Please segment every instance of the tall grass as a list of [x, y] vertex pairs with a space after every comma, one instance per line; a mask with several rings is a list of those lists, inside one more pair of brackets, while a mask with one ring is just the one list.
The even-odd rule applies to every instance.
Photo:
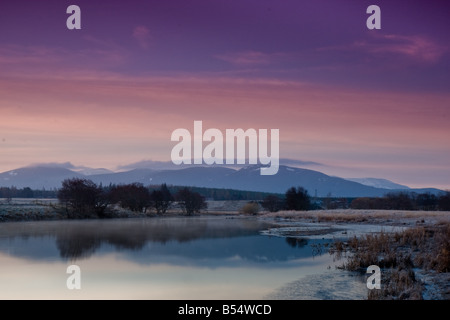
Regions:
[[340, 258], [344, 252], [350, 252], [341, 268], [348, 270], [365, 272], [370, 265], [376, 265], [383, 269], [382, 290], [370, 290], [368, 299], [420, 299], [423, 287], [421, 283], [417, 281], [413, 269], [420, 268], [427, 270], [432, 270], [439, 273], [445, 273], [450, 272], [450, 223], [442, 223], [435, 226], [424, 226], [412, 228], [392, 234], [383, 232], [375, 235], [366, 235], [360, 238], [355, 237], [346, 242], [335, 242], [329, 252]]

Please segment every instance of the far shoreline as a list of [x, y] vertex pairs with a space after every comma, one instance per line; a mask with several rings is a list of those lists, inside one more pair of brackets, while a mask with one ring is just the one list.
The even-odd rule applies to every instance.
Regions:
[[[450, 222], [450, 211], [381, 210], [355, 209], [333, 209], [298, 211], [281, 211], [275, 212], [261, 211], [256, 214], [243, 214], [237, 208], [248, 201], [208, 201], [208, 204], [220, 203], [219, 209], [214, 204], [212, 209], [206, 209], [192, 215], [187, 215], [178, 208], [171, 208], [164, 214], [159, 215], [154, 211], [136, 212], [116, 206], [108, 208], [110, 216], [106, 218], [98, 218], [105, 220], [118, 218], [142, 218], [206, 216], [236, 216], [255, 217], [269, 219], [295, 221], [322, 222], [349, 223], [374, 224], [405, 226], [414, 226]], [[41, 199], [15, 198], [10, 200], [0, 199], [0, 222], [55, 220], [79, 220], [70, 218], [64, 213], [64, 209], [59, 203], [58, 199]]]

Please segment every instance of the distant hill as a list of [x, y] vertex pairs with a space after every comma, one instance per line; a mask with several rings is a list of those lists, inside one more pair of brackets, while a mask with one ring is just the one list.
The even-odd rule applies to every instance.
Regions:
[[[402, 191], [423, 193], [421, 192], [440, 193], [439, 189], [410, 189], [406, 186], [399, 185], [387, 180], [378, 179], [368, 180], [373, 184], [378, 180], [377, 185], [384, 188], [367, 185], [341, 178], [329, 176], [317, 171], [286, 166], [280, 166], [278, 173], [272, 176], [260, 176], [260, 166], [252, 165], [236, 170], [219, 166], [207, 167], [195, 166], [174, 170], [133, 169], [128, 171], [112, 173], [105, 170], [103, 174], [85, 175], [67, 168], [43, 166], [26, 167], [0, 173], [0, 186], [21, 188], [28, 187], [39, 190], [59, 188], [63, 179], [75, 177], [92, 179], [95, 183], [104, 185], [115, 184], [123, 184], [137, 182], [146, 185], [156, 185], [164, 183], [172, 185], [230, 189], [274, 193], [284, 193], [290, 186], [301, 186], [308, 190], [311, 196], [325, 197], [329, 195], [333, 197], [375, 197], [382, 196], [389, 192]], [[89, 172], [88, 168], [83, 172]]]
[[130, 179], [129, 175], [135, 175], [136, 170], [110, 175], [101, 175], [89, 176], [93, 181], [105, 185], [112, 183], [137, 181], [146, 184], [159, 184], [166, 183], [170, 185], [177, 185], [214, 188], [220, 188], [263, 192], [284, 193], [290, 186], [301, 186], [307, 189], [312, 196], [316, 195], [321, 197], [330, 194], [334, 196], [382, 196], [387, 191], [367, 186], [340, 178], [331, 177], [319, 172], [311, 170], [280, 166], [278, 173], [272, 176], [264, 176], [260, 175], [260, 166], [248, 166], [239, 170], [220, 167], [193, 167], [177, 170], [151, 171], [139, 170], [140, 176]]
[[78, 177], [82, 178], [86, 176], [65, 168], [57, 167], [35, 166], [37, 167], [25, 167], [5, 172], [0, 174], [0, 186], [9, 187], [13, 186], [19, 188], [29, 187], [37, 190], [59, 188], [63, 180], [67, 178]]
[[372, 178], [344, 178], [347, 180], [359, 183], [367, 186], [371, 186], [376, 188], [389, 189], [395, 190], [396, 189], [410, 189], [409, 187], [404, 185], [398, 184], [386, 179]]

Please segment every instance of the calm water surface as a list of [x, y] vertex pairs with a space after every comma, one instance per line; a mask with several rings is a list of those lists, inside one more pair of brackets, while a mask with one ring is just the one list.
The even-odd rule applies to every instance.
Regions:
[[[366, 295], [365, 282], [343, 271], [335, 270], [333, 259], [328, 253], [317, 254], [313, 245], [331, 241], [326, 239], [312, 240], [277, 237], [260, 234], [265, 230], [273, 227], [273, 223], [252, 218], [199, 217], [175, 217], [167, 218], [34, 222], [0, 223], [0, 299], [363, 299]], [[77, 264], [81, 271], [81, 290], [68, 290], [66, 283], [68, 277], [67, 266]]]

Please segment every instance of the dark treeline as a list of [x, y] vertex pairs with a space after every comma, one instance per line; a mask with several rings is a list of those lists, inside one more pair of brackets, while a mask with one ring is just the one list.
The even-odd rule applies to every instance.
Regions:
[[396, 210], [413, 210], [436, 211], [438, 210], [443, 211], [450, 211], [450, 191], [438, 196], [428, 193], [419, 194], [413, 193], [401, 192], [399, 193], [391, 193], [379, 198], [368, 198], [366, 197], [354, 199], [351, 203], [350, 208], [355, 209], [373, 209]]
[[[305, 210], [328, 209], [365, 209], [398, 210], [450, 211], [450, 192], [448, 191], [440, 195], [425, 193], [420, 194], [408, 192], [391, 193], [381, 197], [339, 198], [329, 196], [322, 198], [312, 198], [305, 189], [292, 187], [283, 194], [276, 194], [228, 189], [196, 187], [188, 187], [188, 191], [197, 193], [205, 199], [222, 201], [233, 200], [258, 201], [264, 209], [273, 212], [281, 210]], [[173, 196], [186, 187], [178, 186], [165, 186], [161, 191], [161, 186], [154, 185], [145, 187], [139, 184], [134, 183], [126, 185], [119, 185], [97, 186], [104, 191], [115, 193], [116, 198], [108, 199], [109, 203], [120, 202], [127, 208], [133, 211], [145, 211], [145, 208], [155, 209], [158, 214], [166, 213], [168, 203], [176, 199], [167, 200], [169, 194]], [[17, 198], [57, 198], [59, 190], [34, 190], [28, 187], [21, 189], [14, 187], [0, 187], [0, 198], [8, 199]], [[153, 202], [152, 207], [133, 199], [135, 192], [145, 198], [149, 194]], [[123, 194], [121, 199], [116, 199], [119, 194]], [[123, 198], [128, 194], [128, 199]]]
[[57, 196], [57, 190], [44, 190], [46, 189], [38, 190], [32, 190], [32, 189], [28, 187], [22, 188], [24, 189], [19, 189], [15, 187], [0, 187], [0, 198], [12, 199], [13, 198], [56, 198]]
[[[235, 201], [240, 200], [245, 200], [252, 201], [250, 200], [258, 201], [262, 200], [271, 193], [230, 189], [209, 188], [205, 187], [188, 187], [191, 191], [196, 192], [200, 194], [207, 199], [222, 201], [231, 200]], [[173, 194], [188, 186], [168, 186], [169, 191]], [[149, 186], [150, 190], [159, 188], [159, 186]]]
[[268, 195], [260, 202], [262, 207], [267, 211], [274, 212], [281, 210], [306, 210], [329, 209], [363, 209], [386, 210], [412, 210], [435, 211], [450, 211], [450, 191], [440, 195], [436, 195], [428, 193], [421, 194], [404, 192], [392, 193], [387, 194], [383, 197], [372, 198], [368, 197], [352, 198], [337, 198], [333, 197], [317, 198], [312, 199], [308, 194], [306, 190], [300, 187], [296, 189], [293, 187], [286, 192], [284, 196], [272, 195]]
[[[207, 199], [220, 201], [233, 200], [245, 200], [252, 201], [250, 200], [258, 201], [262, 200], [271, 193], [249, 191], [229, 189], [210, 188], [202, 187], [187, 187], [192, 191], [198, 193]], [[28, 187], [22, 189], [18, 189], [14, 187], [0, 187], [0, 198], [57, 198], [58, 190], [34, 190]], [[181, 189], [185, 188], [185, 186], [172, 186], [167, 186], [171, 194], [175, 194]], [[160, 189], [160, 185], [152, 185], [147, 187], [150, 192]], [[116, 185], [109, 185], [105, 188], [111, 188]]]

